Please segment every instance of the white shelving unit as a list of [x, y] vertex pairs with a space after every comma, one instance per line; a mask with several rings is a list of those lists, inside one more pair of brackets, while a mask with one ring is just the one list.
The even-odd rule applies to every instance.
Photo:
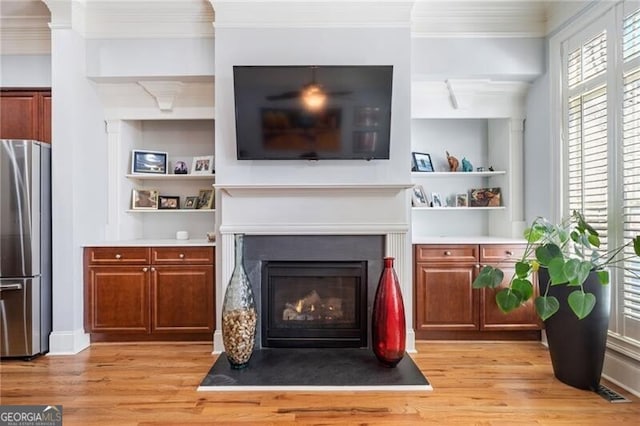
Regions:
[[449, 178], [457, 179], [458, 178], [465, 179], [477, 177], [489, 177], [494, 176], [505, 175], [507, 171], [486, 171], [484, 172], [412, 172], [412, 178], [416, 179]]
[[125, 212], [132, 213], [155, 214], [208, 214], [215, 214], [215, 209], [130, 209]]
[[153, 174], [128, 174], [124, 177], [131, 180], [142, 181], [148, 180], [167, 181], [210, 181], [213, 183], [215, 180], [215, 174], [200, 175], [198, 174], [159, 174], [157, 175]]

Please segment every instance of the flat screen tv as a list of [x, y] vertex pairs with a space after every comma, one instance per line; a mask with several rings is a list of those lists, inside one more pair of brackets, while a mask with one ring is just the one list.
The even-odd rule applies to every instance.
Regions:
[[301, 160], [342, 159], [355, 160], [389, 159], [393, 66], [233, 66], [237, 149], [237, 160]]

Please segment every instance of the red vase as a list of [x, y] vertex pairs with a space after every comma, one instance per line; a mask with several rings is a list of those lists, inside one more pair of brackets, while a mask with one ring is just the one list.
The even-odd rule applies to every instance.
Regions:
[[397, 276], [393, 267], [394, 257], [385, 257], [383, 270], [377, 287], [372, 314], [372, 343], [374, 353], [379, 361], [388, 367], [395, 367], [403, 357], [405, 352], [406, 334], [405, 313], [402, 295]]

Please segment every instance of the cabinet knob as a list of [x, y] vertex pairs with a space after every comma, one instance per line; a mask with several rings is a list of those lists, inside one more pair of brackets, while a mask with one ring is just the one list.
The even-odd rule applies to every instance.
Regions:
[[143, 267], [142, 271], [143, 269], [143, 272], [147, 272], [148, 271], [148, 267]]
[[445, 251], [444, 254], [446, 256], [451, 256], [452, 252], [451, 254], [451, 251]]
[[155, 267], [151, 267], [151, 271], [154, 272], [156, 271], [156, 268]]
[[508, 250], [504, 253], [506, 253], [507, 257], [509, 257], [513, 256], [513, 252], [509, 250]]
[[180, 253], [179, 256], [180, 259], [182, 259], [186, 256], [182, 253]]
[[121, 254], [116, 254], [115, 257], [115, 259], [121, 259], [122, 255], [121, 257]]

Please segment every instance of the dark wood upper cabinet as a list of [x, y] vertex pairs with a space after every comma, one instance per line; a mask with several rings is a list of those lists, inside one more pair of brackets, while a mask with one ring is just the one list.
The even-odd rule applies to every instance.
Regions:
[[0, 138], [5, 139], [26, 139], [39, 140], [44, 142], [51, 143], [51, 115], [52, 109], [51, 94], [51, 90], [6, 90], [4, 89], [0, 91]]

